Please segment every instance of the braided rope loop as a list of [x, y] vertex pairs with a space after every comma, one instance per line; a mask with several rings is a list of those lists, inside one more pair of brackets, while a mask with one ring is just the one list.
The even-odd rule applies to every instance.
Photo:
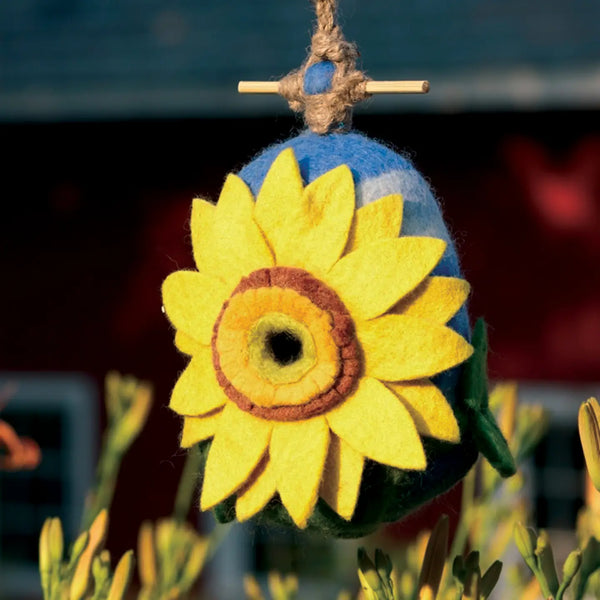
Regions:
[[[355, 44], [346, 41], [336, 18], [336, 0], [313, 0], [317, 19], [316, 27], [312, 37], [310, 51], [306, 60], [300, 68], [290, 73], [281, 80], [279, 86], [279, 93], [286, 98], [291, 109], [296, 112], [302, 112], [307, 126], [314, 132], [320, 134], [350, 129], [352, 119], [352, 106], [370, 96], [366, 91], [367, 76], [355, 67], [358, 54]], [[324, 62], [328, 62], [334, 65], [335, 69], [327, 90], [320, 93], [308, 93], [305, 88], [305, 75], [312, 66]]]

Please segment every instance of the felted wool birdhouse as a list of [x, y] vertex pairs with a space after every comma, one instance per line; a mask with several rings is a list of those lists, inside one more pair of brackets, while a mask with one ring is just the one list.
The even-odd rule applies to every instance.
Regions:
[[[214, 509], [220, 521], [257, 519], [341, 537], [358, 537], [373, 531], [380, 523], [397, 520], [427, 500], [450, 488], [469, 470], [481, 450], [505, 476], [515, 470], [510, 454], [487, 406], [485, 330], [480, 322], [471, 336], [466, 304], [470, 289], [460, 270], [456, 252], [431, 189], [410, 162], [383, 144], [348, 130], [348, 106], [338, 98], [326, 116], [325, 132], [311, 130], [264, 150], [238, 173], [227, 177], [216, 205], [202, 199], [193, 200], [191, 220], [192, 244], [197, 270], [173, 272], [163, 284], [163, 304], [175, 331], [175, 344], [190, 360], [173, 390], [170, 407], [183, 417], [182, 447], [200, 444], [206, 455], [200, 502], [202, 510]], [[330, 56], [311, 57], [300, 71], [302, 105], [322, 124], [322, 106], [348, 73]], [[305, 77], [314, 65], [326, 62], [334, 66], [318, 70], [325, 82]]]

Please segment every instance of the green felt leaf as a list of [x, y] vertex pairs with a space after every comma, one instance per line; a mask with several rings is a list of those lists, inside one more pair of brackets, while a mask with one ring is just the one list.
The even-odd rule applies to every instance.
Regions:
[[488, 407], [487, 355], [488, 348], [487, 335], [485, 321], [479, 318], [474, 326], [471, 343], [474, 348], [474, 353], [467, 362], [463, 371], [463, 377], [462, 381], [463, 385], [464, 401], [467, 407], [473, 410], [480, 410]]
[[476, 424], [474, 430], [474, 435], [476, 444], [479, 450], [492, 466], [503, 477], [510, 477], [516, 473], [516, 465], [507, 443], [494, 418], [490, 411], [486, 410], [476, 416]]
[[465, 406], [472, 436], [479, 451], [498, 472], [503, 477], [509, 477], [515, 474], [516, 470], [515, 462], [507, 443], [495, 420], [489, 408], [487, 373], [487, 352], [488, 348], [486, 327], [484, 320], [479, 318], [473, 330], [472, 341], [474, 352], [464, 368], [462, 382]]

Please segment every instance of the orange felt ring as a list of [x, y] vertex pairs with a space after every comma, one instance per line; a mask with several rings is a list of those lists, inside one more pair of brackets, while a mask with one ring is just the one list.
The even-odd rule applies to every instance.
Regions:
[[[329, 314], [316, 306], [306, 297], [289, 288], [271, 287], [255, 288], [232, 295], [223, 312], [216, 338], [216, 349], [219, 355], [222, 372], [238, 391], [252, 399], [253, 403], [264, 407], [298, 405], [305, 403], [323, 391], [323, 385], [330, 387], [339, 371], [338, 348], [331, 335], [332, 319]], [[302, 347], [302, 357], [289, 364], [280, 364], [272, 357], [267, 344], [269, 333], [293, 336]]]
[[[225, 392], [241, 409], [263, 418], [282, 421], [304, 419], [324, 412], [340, 402], [345, 394], [354, 386], [360, 370], [359, 350], [355, 335], [353, 322], [343, 304], [334, 291], [302, 269], [283, 267], [274, 267], [253, 272], [241, 281], [223, 307], [213, 331], [213, 361], [218, 381]], [[278, 356], [278, 351], [272, 344], [274, 337], [283, 340], [286, 354]]]

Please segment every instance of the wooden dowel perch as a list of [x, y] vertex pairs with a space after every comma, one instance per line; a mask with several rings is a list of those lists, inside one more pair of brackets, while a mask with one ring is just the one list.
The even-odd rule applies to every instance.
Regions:
[[[405, 94], [412, 93], [419, 94], [428, 93], [429, 89], [429, 82], [425, 80], [417, 81], [366, 81], [366, 92], [369, 94], [379, 94], [394, 93]], [[238, 92], [244, 94], [275, 94], [279, 93], [279, 81], [240, 81], [238, 84]]]

